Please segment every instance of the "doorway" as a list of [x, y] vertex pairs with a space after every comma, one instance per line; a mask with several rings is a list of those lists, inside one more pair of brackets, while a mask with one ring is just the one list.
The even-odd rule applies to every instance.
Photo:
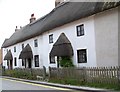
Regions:
[[12, 61], [11, 59], [10, 61], [10, 65], [9, 69], [13, 70], [11, 69], [13, 69], [12, 64], [13, 66]]
[[28, 60], [28, 68], [32, 68], [32, 65], [30, 57]]

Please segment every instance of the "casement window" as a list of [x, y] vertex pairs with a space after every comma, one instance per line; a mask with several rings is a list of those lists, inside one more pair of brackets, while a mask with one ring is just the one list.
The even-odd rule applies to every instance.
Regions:
[[17, 58], [15, 56], [14, 61], [14, 65], [17, 66]]
[[78, 63], [87, 63], [87, 53], [86, 49], [80, 49], [82, 50], [77, 50], [77, 55]]
[[77, 36], [83, 36], [84, 34], [84, 24], [76, 26]]
[[34, 57], [35, 67], [39, 67], [39, 55], [35, 55]]
[[16, 47], [14, 47], [14, 52], [16, 52]]
[[53, 43], [53, 34], [52, 34], [50, 35], [49, 36], [49, 43]]
[[22, 66], [25, 66], [25, 61], [26, 60], [22, 59]]
[[49, 56], [50, 64], [54, 64], [55, 62], [55, 56]]
[[24, 44], [22, 44], [22, 50], [24, 48]]
[[36, 38], [34, 41], [34, 47], [38, 47], [38, 40]]

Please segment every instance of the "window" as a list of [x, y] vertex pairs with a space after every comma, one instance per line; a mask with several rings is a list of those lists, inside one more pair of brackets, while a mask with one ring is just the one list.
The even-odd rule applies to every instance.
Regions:
[[17, 58], [15, 56], [14, 61], [14, 65], [17, 66]]
[[25, 61], [26, 60], [22, 59], [22, 66], [25, 66]]
[[35, 55], [34, 58], [35, 63], [35, 67], [39, 67], [39, 55]]
[[16, 47], [14, 47], [14, 52], [16, 52]]
[[22, 44], [22, 50], [24, 48], [24, 44]]
[[50, 62], [50, 64], [55, 63], [55, 57], [53, 56], [49, 56]]
[[81, 49], [83, 50], [77, 50], [77, 53], [78, 63], [87, 63], [87, 56], [86, 49]]
[[52, 34], [50, 35], [49, 36], [49, 43], [53, 43], [53, 34]]
[[37, 47], [38, 47], [38, 40], [36, 40], [38, 39], [34, 40], [34, 46]]
[[84, 34], [84, 25], [83, 24], [76, 27], [77, 32], [77, 36], [83, 36]]

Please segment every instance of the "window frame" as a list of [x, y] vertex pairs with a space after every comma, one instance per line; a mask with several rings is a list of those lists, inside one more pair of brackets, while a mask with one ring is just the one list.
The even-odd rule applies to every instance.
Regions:
[[[35, 67], [39, 67], [39, 55], [34, 55], [34, 64], [35, 64]], [[38, 58], [36, 59], [36, 57]], [[37, 56], [38, 56], [38, 57]], [[37, 61], [38, 60], [38, 61]]]
[[[76, 26], [76, 31], [78, 38], [80, 36], [84, 36], [85, 35], [84, 24], [83, 24]], [[82, 27], [83, 27], [83, 28], [82, 29]]]
[[[78, 63], [87, 63], [87, 49], [79, 49], [79, 50], [77, 50], [77, 61]], [[85, 57], [83, 58], [83, 56]], [[86, 59], [84, 60], [84, 59]], [[82, 57], [82, 58], [81, 57]]]
[[49, 43], [53, 43], [53, 34], [50, 34], [49, 37]]
[[34, 42], [34, 47], [38, 47], [38, 39], [35, 39]]

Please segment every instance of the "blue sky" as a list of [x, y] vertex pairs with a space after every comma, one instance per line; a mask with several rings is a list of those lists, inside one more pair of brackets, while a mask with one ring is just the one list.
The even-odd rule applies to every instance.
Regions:
[[15, 28], [17, 25], [19, 29], [20, 26], [24, 26], [29, 23], [29, 20], [32, 13], [34, 13], [34, 14], [36, 18], [37, 19], [43, 16], [51, 11], [55, 6], [55, 0], [0, 0], [0, 48], [5, 38], [9, 38], [15, 31]]

